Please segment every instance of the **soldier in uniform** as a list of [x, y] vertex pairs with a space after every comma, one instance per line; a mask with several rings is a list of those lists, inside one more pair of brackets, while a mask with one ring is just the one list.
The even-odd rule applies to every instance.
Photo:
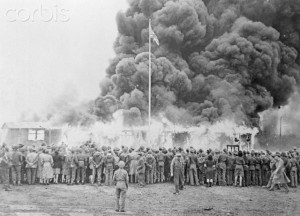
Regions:
[[296, 154], [295, 158], [298, 163], [297, 168], [297, 174], [298, 184], [300, 184], [300, 157], [299, 152], [295, 151], [295, 156]]
[[85, 154], [83, 154], [83, 150], [82, 149], [78, 149], [78, 153], [75, 158], [75, 161], [77, 165], [77, 183], [78, 185], [81, 181], [82, 184], [85, 184], [85, 173], [87, 165], [87, 159]]
[[[106, 186], [110, 186], [112, 185], [113, 175], [114, 167], [115, 163], [115, 159], [113, 155], [112, 156], [111, 151], [108, 151], [107, 155], [104, 158], [103, 165], [104, 163], [105, 171], [105, 184]], [[125, 164], [124, 165], [125, 167]]]
[[276, 168], [276, 165], [275, 154], [271, 155], [271, 153], [269, 158], [270, 160], [270, 166], [271, 174], [269, 179], [268, 182], [267, 186], [263, 186], [263, 187], [270, 188], [272, 184], [273, 179]]
[[[130, 169], [129, 174], [129, 176], [130, 180], [129, 178], [130, 183], [136, 183], [137, 181], [136, 169], [137, 165], [137, 156], [138, 158], [137, 152], [133, 151], [135, 149], [133, 149], [131, 153], [130, 151], [130, 160], [129, 171]], [[154, 166], [153, 169], [154, 171]]]
[[262, 186], [261, 169], [261, 165], [262, 161], [261, 163], [260, 153], [258, 151], [255, 155], [256, 164], [255, 167], [255, 185], [260, 186]]
[[26, 170], [26, 157], [28, 152], [27, 151], [27, 147], [23, 147], [25, 146], [23, 144], [19, 144], [19, 150], [22, 156], [21, 171], [21, 183], [25, 183], [27, 179]]
[[8, 148], [4, 146], [0, 151], [0, 178], [3, 184], [3, 189], [6, 191], [11, 191], [12, 189], [10, 188], [9, 179], [9, 159], [8, 154], [9, 150]]
[[194, 150], [189, 151], [191, 152], [191, 153], [188, 158], [188, 163], [190, 179], [190, 185], [194, 186], [194, 182], [198, 187], [199, 183], [197, 170], [198, 164], [197, 155], [195, 153], [197, 152]]
[[76, 173], [77, 165], [76, 167], [75, 156], [75, 150], [73, 149], [71, 149], [69, 153], [66, 157], [65, 160], [65, 164], [67, 172], [66, 175], [66, 181], [68, 185], [73, 185], [75, 181]]
[[174, 176], [175, 191], [174, 193], [175, 195], [179, 194], [179, 189], [183, 190], [184, 181], [183, 176], [183, 172], [184, 160], [180, 152], [179, 154], [179, 151], [173, 159], [171, 163], [171, 176]]
[[129, 179], [127, 171], [123, 169], [125, 165], [126, 164], [122, 161], [121, 160], [118, 164], [119, 169], [115, 171], [113, 178], [114, 183], [116, 186], [116, 212], [125, 212], [125, 205], [126, 193], [128, 189], [129, 181]]
[[261, 161], [262, 165], [262, 185], [265, 186], [267, 185], [269, 176], [270, 176], [270, 158], [265, 155], [265, 153], [262, 153]]
[[287, 184], [288, 182], [289, 184], [289, 180], [287, 177], [285, 173], [285, 169], [284, 162], [280, 157], [280, 153], [278, 152], [275, 154], [276, 168], [273, 174], [272, 182], [271, 186], [269, 190], [272, 191], [273, 191], [275, 186], [280, 184], [281, 185], [285, 188], [287, 194], [289, 191]]
[[212, 154], [215, 165], [214, 170], [215, 168], [214, 175], [214, 183], [216, 186], [218, 182], [218, 184], [221, 183], [217, 181], [220, 179], [220, 170], [218, 160], [220, 154], [218, 153], [220, 153], [218, 149], [216, 149], [214, 153], [215, 154]]
[[204, 166], [206, 158], [205, 157], [205, 153], [204, 155], [203, 151], [199, 151], [198, 158], [197, 157], [198, 163], [198, 176], [199, 176], [198, 178], [200, 182], [200, 185], [204, 185], [205, 179], [205, 168]]
[[166, 157], [165, 172], [165, 178], [166, 182], [170, 182], [171, 180], [171, 175], [170, 177], [171, 172], [170, 167], [171, 167], [171, 163], [174, 156], [172, 152], [172, 150], [173, 149], [169, 148], [166, 153]]
[[16, 145], [14, 146], [13, 147], [13, 151], [11, 156], [11, 160], [12, 166], [11, 165], [12, 177], [13, 185], [16, 185], [17, 182], [17, 185], [21, 186], [21, 166], [23, 162], [22, 159], [23, 158], [21, 153], [18, 150], [18, 146]]
[[253, 150], [251, 153], [251, 156], [249, 156], [249, 164], [250, 180], [250, 184], [253, 186], [255, 186], [255, 178], [256, 180], [255, 175], [256, 159], [255, 160], [254, 154], [255, 154]]
[[153, 155], [152, 156], [152, 151], [149, 151], [146, 157], [146, 183], [149, 184], [153, 184], [154, 182], [154, 166], [156, 165], [156, 161]]
[[121, 154], [119, 156], [121, 162], [122, 160], [125, 164], [124, 168], [127, 172], [128, 174], [129, 170], [129, 166], [130, 160], [129, 154], [128, 147], [124, 147], [122, 150]]
[[157, 155], [158, 169], [158, 182], [164, 182], [165, 178], [164, 177], [164, 171], [165, 161], [166, 157], [165, 159], [165, 154], [163, 153], [161, 148], [160, 147], [159, 152]]
[[223, 149], [223, 153], [220, 154], [218, 160], [218, 165], [219, 175], [218, 173], [219, 179], [219, 185], [226, 186], [226, 171], [227, 155], [227, 150], [225, 149]]
[[282, 159], [284, 163], [285, 173], [289, 179], [290, 177], [290, 167], [289, 160], [287, 156], [286, 152], [282, 152], [281, 155], [281, 159]]
[[291, 183], [291, 187], [292, 187], [296, 188], [298, 184], [297, 173], [297, 168], [299, 165], [296, 159], [295, 160], [296, 154], [294, 153], [292, 153], [290, 161], [290, 169]]
[[245, 162], [243, 158], [243, 153], [244, 152], [240, 151], [238, 152], [238, 156], [236, 156], [235, 161], [235, 185], [236, 187], [238, 186], [237, 183], [239, 178], [239, 182], [241, 188], [242, 186], [242, 179], [244, 176], [244, 172], [243, 168], [245, 164]]
[[145, 162], [143, 157], [143, 153], [141, 152], [139, 152], [138, 155], [139, 155], [138, 160], [137, 168], [138, 182], [140, 187], [144, 187], [145, 185]]
[[243, 186], [248, 187], [250, 184], [250, 179], [249, 164], [249, 154], [251, 154], [247, 151], [248, 152], [244, 151], [243, 154], [243, 158], [245, 163], [244, 167], [244, 171]]
[[232, 151], [231, 153], [230, 151], [226, 161], [226, 165], [227, 179], [227, 185], [233, 185], [234, 168], [235, 158], [232, 154]]
[[155, 158], [156, 164], [154, 167], [154, 183], [157, 183], [158, 181], [158, 158], [157, 156], [159, 152], [159, 150], [155, 149], [152, 150], [153, 154], [154, 158]]
[[35, 149], [31, 149], [33, 148], [29, 149], [29, 154], [27, 154], [26, 160], [26, 164], [27, 180], [29, 185], [34, 184], [35, 184], [36, 176], [37, 169], [38, 155], [35, 151]]
[[189, 148], [188, 150], [187, 148], [185, 153], [184, 150], [181, 152], [184, 160], [184, 171], [183, 176], [184, 174], [184, 180], [186, 183], [190, 183], [189, 167], [189, 157], [190, 153]]
[[92, 160], [91, 162], [93, 166], [92, 167], [92, 177], [91, 182], [93, 185], [97, 174], [97, 181], [99, 186], [101, 185], [102, 175], [103, 166], [104, 158], [98, 150], [97, 152], [95, 152], [92, 158]]

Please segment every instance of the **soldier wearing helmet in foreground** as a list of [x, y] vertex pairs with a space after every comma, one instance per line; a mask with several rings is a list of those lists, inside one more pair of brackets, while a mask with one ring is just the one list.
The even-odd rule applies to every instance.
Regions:
[[116, 211], [119, 212], [125, 212], [125, 205], [126, 193], [128, 189], [129, 181], [129, 179], [127, 171], [123, 169], [125, 165], [126, 164], [122, 161], [121, 160], [118, 164], [119, 169], [115, 171], [113, 178], [113, 181], [116, 186]]
[[181, 154], [181, 153], [177, 152], [171, 163], [171, 176], [174, 176], [175, 191], [174, 193], [175, 195], [179, 194], [179, 190], [182, 190], [184, 185], [184, 179], [183, 172], [184, 160]]

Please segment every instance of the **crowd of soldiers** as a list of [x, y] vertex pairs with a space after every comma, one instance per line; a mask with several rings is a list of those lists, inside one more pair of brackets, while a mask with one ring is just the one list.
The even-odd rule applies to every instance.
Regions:
[[100, 146], [92, 142], [88, 142], [77, 148], [68, 148], [63, 144], [59, 146], [48, 146], [45, 144], [39, 147], [18, 145], [12, 146], [12, 150], [7, 145], [3, 144], [0, 150], [0, 176], [5, 190], [11, 190], [10, 185], [35, 184], [51, 184], [64, 183], [70, 185], [91, 183], [89, 184], [105, 185], [109, 186], [113, 185], [113, 174], [118, 168], [119, 161], [125, 162], [124, 169], [129, 173], [129, 183], [137, 183], [141, 187], [150, 184], [166, 182], [175, 182], [175, 194], [179, 193], [178, 189], [183, 189], [183, 185], [203, 185], [210, 186], [214, 185], [225, 186], [267, 186], [272, 189], [270, 182], [272, 179], [272, 174], [276, 169], [276, 158], [280, 157], [284, 165], [284, 172], [289, 179], [289, 187], [296, 187], [300, 180], [299, 171], [300, 155], [296, 148], [288, 152], [274, 153], [268, 151], [248, 151], [230, 152], [225, 149], [221, 151], [208, 149], [206, 152], [201, 149], [197, 150], [192, 147], [186, 149], [180, 148], [161, 148], [155, 149], [140, 147], [136, 149], [123, 146], [121, 148], [106, 146]]

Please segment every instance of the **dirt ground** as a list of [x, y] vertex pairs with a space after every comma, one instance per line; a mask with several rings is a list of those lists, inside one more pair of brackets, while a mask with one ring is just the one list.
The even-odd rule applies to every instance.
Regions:
[[228, 216], [239, 215], [259, 216], [276, 215], [300, 215], [300, 194], [299, 189], [290, 189], [290, 194], [285, 194], [283, 189], [279, 191], [270, 192], [259, 187], [240, 188], [230, 187], [218, 187], [207, 188], [203, 186], [188, 186], [178, 195], [173, 195], [174, 187], [172, 183], [165, 183], [163, 184], [148, 185], [144, 188], [139, 188], [135, 185], [131, 185], [127, 194], [126, 207], [127, 212], [122, 214], [114, 211], [115, 198], [114, 193], [114, 187], [83, 185], [68, 186], [63, 184], [46, 186], [38, 185], [31, 186], [27, 185], [13, 187], [13, 191], [7, 192], [0, 190], [0, 216], [40, 216], [59, 215], [82, 216], [105, 215], [211, 215], [224, 215]]

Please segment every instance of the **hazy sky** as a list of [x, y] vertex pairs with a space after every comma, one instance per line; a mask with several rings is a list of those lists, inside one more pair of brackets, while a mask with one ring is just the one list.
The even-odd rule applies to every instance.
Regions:
[[114, 56], [112, 47], [117, 34], [117, 30], [115, 18], [118, 11], [127, 9], [127, 0], [25, 0], [2, 0], [0, 4], [0, 25], [1, 31], [0, 40], [0, 123], [7, 121], [16, 121], [23, 111], [38, 112], [53, 100], [63, 94], [68, 89], [74, 92], [80, 100], [86, 98], [91, 99], [96, 97], [99, 92], [99, 81], [104, 75], [110, 59]]

